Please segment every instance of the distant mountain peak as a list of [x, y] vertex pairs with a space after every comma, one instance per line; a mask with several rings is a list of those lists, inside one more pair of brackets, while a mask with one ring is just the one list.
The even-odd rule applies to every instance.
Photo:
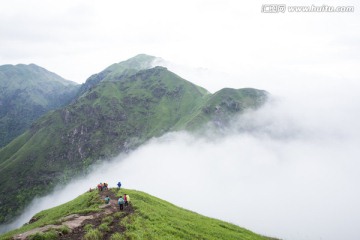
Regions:
[[82, 86], [78, 94], [81, 95], [101, 82], [110, 80], [111, 81], [118, 81], [123, 78], [134, 74], [140, 71], [149, 69], [155, 67], [155, 61], [161, 58], [145, 54], [139, 54], [135, 56], [124, 61], [118, 62], [120, 63], [115, 63], [111, 65], [102, 71], [89, 77], [86, 82]]
[[24, 131], [38, 118], [49, 111], [56, 109], [65, 105], [72, 101], [80, 87], [77, 83], [69, 81], [56, 74], [45, 69], [35, 64], [19, 64], [13, 65], [9, 64], [0, 66], [0, 101], [1, 105], [0, 114], [0, 148], [8, 143]]
[[135, 56], [124, 61], [119, 62], [117, 65], [120, 65], [129, 69], [142, 70], [152, 68], [153, 66], [154, 61], [158, 58], [157, 57], [145, 54], [139, 54]]
[[139, 54], [127, 60], [134, 59], [153, 59], [157, 57], [151, 55], [145, 54], [141, 53], [143, 54]]

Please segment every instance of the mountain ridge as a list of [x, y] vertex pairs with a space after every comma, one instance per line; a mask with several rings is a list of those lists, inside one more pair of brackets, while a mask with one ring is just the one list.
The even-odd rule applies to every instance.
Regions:
[[[194, 131], [209, 123], [215, 127], [225, 127], [235, 114], [239, 114], [249, 108], [258, 108], [266, 101], [267, 92], [255, 89], [221, 90], [214, 94], [210, 94], [207, 90], [184, 79], [163, 67], [156, 67], [148, 69], [141, 69], [130, 75], [123, 74], [123, 65], [113, 65], [120, 66], [120, 70], [112, 67], [115, 72], [108, 80], [99, 82], [87, 89], [69, 104], [61, 108], [48, 113], [33, 123], [29, 129], [0, 150], [0, 200], [2, 204], [0, 208], [1, 217], [0, 222], [7, 221], [20, 212], [23, 207], [35, 196], [44, 194], [53, 188], [58, 183], [65, 184], [74, 176], [84, 173], [93, 164], [102, 160], [111, 158], [120, 153], [129, 151], [136, 148], [151, 138], [160, 136], [170, 131], [188, 130]], [[11, 201], [16, 196], [17, 202]]]
[[91, 75], [81, 87], [78, 94], [79, 96], [85, 93], [85, 92], [101, 82], [111, 79], [114, 80], [119, 80], [134, 74], [138, 71], [148, 69], [152, 67], [154, 62], [157, 58], [157, 57], [152, 56], [144, 54], [139, 54], [127, 60], [112, 64], [100, 72], [95, 74]]
[[0, 66], [0, 148], [4, 146], [22, 133], [38, 118], [49, 111], [63, 106], [70, 102], [75, 96], [79, 84], [64, 79], [58, 75], [34, 64], [27, 65], [23, 64], [12, 65], [8, 64]]
[[[274, 239], [257, 234], [233, 224], [212, 218], [206, 217], [197, 213], [181, 208], [163, 200], [140, 191], [125, 189], [114, 189], [88, 192], [81, 195], [69, 202], [47, 210], [41, 211], [31, 218], [29, 223], [18, 229], [11, 231], [0, 236], [0, 240], [7, 240], [11, 238], [20, 239], [35, 237], [42, 239], [46, 236], [53, 236], [59, 239], [210, 239], [233, 239], [266, 240]], [[131, 198], [129, 206], [125, 206], [123, 211], [119, 211], [117, 199], [127, 193]], [[111, 199], [109, 204], [104, 204], [103, 199], [108, 195]]]

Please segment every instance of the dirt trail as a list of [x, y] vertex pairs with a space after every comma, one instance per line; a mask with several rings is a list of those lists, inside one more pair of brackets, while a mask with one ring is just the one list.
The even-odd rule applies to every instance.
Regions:
[[[67, 216], [60, 220], [62, 223], [59, 225], [48, 225], [38, 228], [33, 229], [27, 232], [14, 236], [13, 239], [18, 240], [24, 240], [28, 237], [38, 232], [45, 232], [51, 229], [58, 229], [66, 225], [71, 231], [70, 233], [63, 235], [59, 235], [59, 239], [83, 239], [83, 237], [86, 233], [84, 229], [85, 225], [89, 224], [93, 225], [94, 230], [102, 223], [102, 219], [107, 216], [120, 211], [117, 201], [117, 198], [112, 190], [106, 190], [99, 192], [99, 193], [100, 197], [102, 200], [108, 195], [111, 199], [109, 204], [105, 204], [98, 207], [104, 210], [102, 211], [85, 215], [74, 214]], [[123, 232], [127, 230], [118, 223], [124, 218], [135, 211], [133, 209], [131, 205], [124, 207], [123, 213], [120, 218], [114, 218], [113, 222], [109, 223], [110, 231], [104, 233], [103, 239], [109, 239], [112, 234], [116, 232]]]

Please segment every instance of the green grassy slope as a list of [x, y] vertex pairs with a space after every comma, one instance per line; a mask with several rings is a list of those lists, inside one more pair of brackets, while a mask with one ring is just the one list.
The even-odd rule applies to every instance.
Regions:
[[[256, 234], [250, 231], [232, 224], [211, 218], [206, 217], [198, 214], [178, 207], [165, 201], [142, 192], [131, 190], [115, 190], [118, 196], [126, 193], [131, 196], [131, 204], [134, 211], [121, 217], [119, 222], [114, 223], [111, 221], [119, 216], [119, 212], [114, 212], [106, 217], [108, 224], [107, 235], [114, 239], [204, 239], [213, 240], [211, 239], [261, 240], [270, 239]], [[0, 236], [2, 240], [9, 239], [11, 236], [22, 233], [41, 226], [51, 224], [62, 224], [60, 219], [74, 213], [88, 213], [94, 211], [105, 211], [96, 207], [100, 200], [97, 191], [89, 193], [85, 193], [72, 201], [54, 208], [43, 211], [34, 216], [35, 222]], [[93, 226], [92, 231], [96, 230], [103, 231], [100, 226]], [[122, 232], [117, 232], [115, 224], [120, 226]], [[67, 233], [70, 239], [71, 233]]]
[[184, 126], [187, 129], [194, 131], [200, 129], [205, 123], [209, 123], [214, 126], [222, 128], [227, 126], [229, 122], [235, 114], [240, 114], [247, 109], [251, 108], [255, 109], [261, 106], [266, 100], [268, 95], [266, 91], [249, 88], [237, 89], [224, 88], [213, 94], [210, 94], [203, 98], [203, 102], [195, 107], [191, 115], [184, 117], [178, 125], [180, 129]]
[[239, 240], [243, 239], [252, 240], [269, 239], [238, 226], [218, 220], [202, 216], [198, 214], [178, 207], [165, 201], [141, 192], [136, 191], [122, 190], [120, 194], [126, 193], [130, 195], [135, 211], [134, 216], [129, 216], [125, 221], [125, 226], [128, 229], [125, 233], [125, 238], [136, 239], [206, 239], [211, 240], [224, 239], [231, 240], [229, 239]]
[[[30, 129], [0, 150], [0, 222], [8, 221], [14, 216], [20, 213], [22, 209], [34, 196], [44, 194], [53, 188], [55, 184], [65, 183], [74, 176], [86, 171], [91, 164], [135, 148], [149, 139], [163, 134], [170, 131], [196, 129], [209, 122], [217, 126], [225, 126], [231, 116], [249, 108], [256, 108], [265, 101], [266, 92], [254, 89], [225, 89], [213, 94], [202, 88], [191, 83], [162, 67], [157, 67], [139, 71], [130, 76], [123, 76], [123, 64], [109, 66], [107, 75], [112, 77], [98, 83], [90, 88], [75, 101], [63, 108], [48, 113], [33, 124]], [[128, 61], [129, 66], [138, 65], [140, 55], [133, 61]]]
[[[10, 216], [20, 211], [19, 206], [23, 206], [37, 194], [42, 194], [52, 188], [54, 183], [64, 182], [69, 177], [76, 175], [97, 160], [111, 157], [118, 153], [135, 147], [152, 137], [160, 135], [170, 130], [182, 117], [190, 114], [194, 105], [199, 104], [206, 91], [184, 80], [163, 68], [159, 67], [143, 71], [123, 81], [106, 81], [101, 83], [74, 102], [66, 107], [48, 114], [32, 125], [31, 129], [2, 149], [0, 149], [0, 199], [4, 204], [0, 205], [1, 221], [6, 220], [6, 216]], [[11, 201], [15, 197], [18, 201]]]
[[72, 82], [68, 81], [53, 73], [33, 64], [27, 65], [19, 64], [17, 65], [4, 65], [0, 66], [0, 147], [4, 146], [17, 136], [24, 132], [25, 129], [29, 127], [31, 123], [50, 110], [63, 106], [73, 99], [79, 86]]
[[66, 203], [50, 209], [42, 211], [37, 214], [32, 218], [37, 220], [30, 224], [26, 224], [22, 227], [8, 232], [4, 234], [0, 235], [0, 240], [11, 239], [13, 235], [19, 234], [30, 230], [36, 228], [52, 224], [58, 224], [60, 219], [71, 214], [86, 214], [92, 212], [96, 212], [100, 211], [99, 206], [102, 203], [97, 192], [95, 191], [93, 192], [88, 192], [81, 195], [73, 200]]
[[156, 57], [144, 54], [139, 54], [134, 57], [122, 62], [116, 63], [111, 65], [102, 71], [89, 77], [85, 83], [81, 87], [78, 93], [79, 97], [80, 96], [97, 85], [98, 84], [103, 81], [118, 81], [122, 79], [130, 76], [141, 70], [149, 69], [153, 67], [153, 63], [156, 59]]

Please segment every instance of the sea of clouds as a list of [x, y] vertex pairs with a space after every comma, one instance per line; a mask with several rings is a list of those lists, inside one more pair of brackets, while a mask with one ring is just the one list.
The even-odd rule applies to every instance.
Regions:
[[180, 206], [208, 216], [225, 220], [264, 235], [287, 239], [359, 239], [360, 216], [359, 163], [360, 150], [358, 146], [360, 138], [359, 118], [360, 101], [353, 101], [357, 98], [356, 89], [332, 88], [321, 92], [310, 91], [305, 95], [272, 96], [267, 104], [259, 110], [250, 110], [236, 117], [228, 127], [220, 130], [209, 129], [205, 134], [201, 135], [184, 132], [169, 133], [159, 138], [152, 139], [136, 150], [128, 154], [123, 154], [101, 165], [96, 165], [88, 176], [82, 177], [44, 197], [35, 200], [11, 227], [16, 227], [26, 222], [38, 211], [69, 201], [100, 182], [107, 182], [114, 188], [118, 181], [122, 181], [124, 187], [144, 191]]

